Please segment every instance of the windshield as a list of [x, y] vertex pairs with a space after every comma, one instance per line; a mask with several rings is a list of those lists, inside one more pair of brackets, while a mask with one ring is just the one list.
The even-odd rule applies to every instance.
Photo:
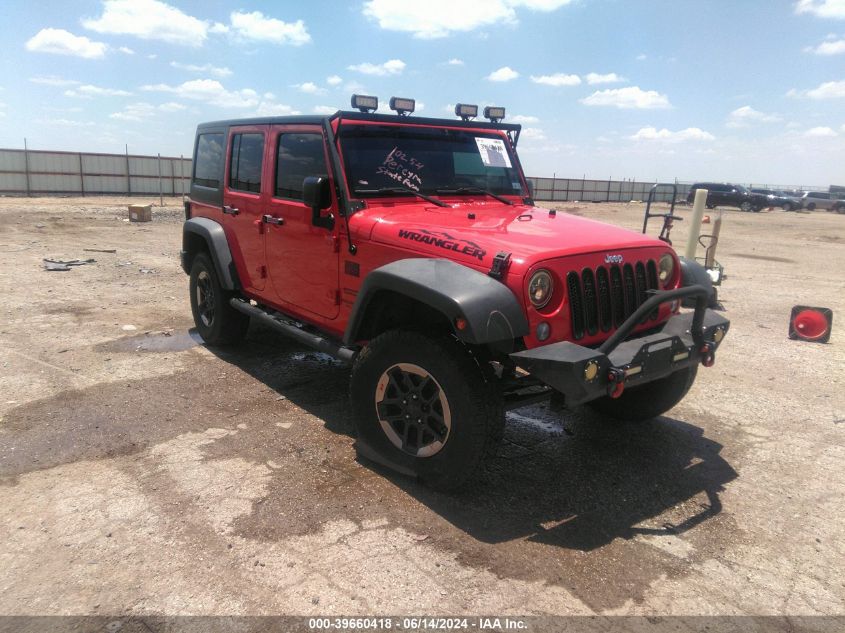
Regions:
[[465, 194], [478, 193], [474, 188], [501, 195], [525, 195], [515, 161], [508, 142], [498, 134], [434, 128], [344, 124], [339, 135], [350, 190], [364, 196], [379, 195], [381, 189], [405, 188], [417, 192], [435, 195], [449, 193]]

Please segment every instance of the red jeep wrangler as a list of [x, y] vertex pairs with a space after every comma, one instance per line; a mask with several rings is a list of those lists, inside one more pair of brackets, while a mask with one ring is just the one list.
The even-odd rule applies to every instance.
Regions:
[[[535, 206], [516, 153], [521, 126], [502, 123], [504, 108], [485, 108], [486, 122], [475, 121], [477, 107], [458, 104], [455, 120], [410, 117], [413, 100], [390, 99], [395, 115], [375, 114], [376, 98], [353, 96], [353, 111], [326, 116], [292, 116], [201, 123], [196, 132], [192, 182], [183, 234], [182, 267], [190, 276], [190, 299], [197, 331], [209, 345], [242, 340], [251, 318], [352, 365], [350, 397], [354, 413], [359, 453], [440, 488], [456, 487], [476, 472], [502, 436], [504, 411], [560, 393], [569, 407], [586, 403], [607, 416], [634, 421], [661, 415], [682, 399], [694, 381], [699, 363], [709, 366], [730, 322], [707, 308], [709, 277], [700, 265], [679, 259], [666, 243], [621, 228]], [[694, 301], [694, 311], [679, 312], [683, 299]]]

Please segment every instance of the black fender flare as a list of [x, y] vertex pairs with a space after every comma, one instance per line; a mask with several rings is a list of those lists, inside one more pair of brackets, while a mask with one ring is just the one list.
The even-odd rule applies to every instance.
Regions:
[[183, 225], [183, 235], [182, 266], [186, 273], [190, 274], [190, 264], [195, 254], [191, 248], [191, 236], [197, 235], [204, 240], [216, 269], [221, 285], [227, 290], [236, 290], [239, 286], [238, 278], [227, 239], [222, 225], [214, 220], [202, 217], [188, 219]]
[[[485, 274], [449, 260], [426, 258], [409, 258], [395, 261], [375, 269], [367, 275], [356, 298], [344, 336], [344, 344], [351, 345], [358, 339], [368, 307], [379, 291], [387, 290], [421, 302], [440, 312], [453, 326], [456, 336], [468, 344], [484, 344], [512, 340], [529, 334], [529, 325], [522, 307], [513, 293], [507, 286]], [[453, 325], [460, 318], [466, 321], [466, 326], [459, 330]]]
[[[708, 306], [712, 308], [718, 307], [718, 303], [716, 290], [708, 273], [705, 267], [697, 261], [683, 257], [679, 257], [681, 270], [681, 286], [684, 287], [695, 285], [700, 285], [707, 289], [708, 293]], [[694, 305], [694, 300], [685, 300], [684, 305]]]

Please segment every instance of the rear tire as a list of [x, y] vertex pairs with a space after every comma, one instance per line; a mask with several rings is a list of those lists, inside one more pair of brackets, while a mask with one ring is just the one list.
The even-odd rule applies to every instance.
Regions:
[[232, 308], [229, 301], [234, 294], [222, 288], [214, 265], [207, 253], [199, 253], [194, 258], [191, 269], [189, 288], [191, 307], [196, 329], [205, 342], [211, 345], [223, 345], [236, 343], [242, 340], [247, 332], [250, 320], [248, 316]]
[[696, 378], [698, 366], [693, 365], [675, 372], [663, 378], [641, 386], [626, 389], [619, 398], [613, 399], [606, 396], [588, 403], [589, 407], [601, 414], [619, 421], [631, 421], [638, 422], [653, 418], [661, 415], [673, 407], [684, 398]]
[[504, 426], [503, 400], [492, 377], [463, 344], [449, 336], [427, 336], [417, 332], [395, 330], [384, 333], [372, 340], [357, 357], [352, 370], [350, 396], [358, 438], [392, 466], [415, 472], [427, 486], [442, 490], [456, 489], [479, 473], [485, 460], [493, 455], [502, 437]]
[[834, 211], [840, 214], [845, 214], [845, 204], [839, 204], [834, 207]]

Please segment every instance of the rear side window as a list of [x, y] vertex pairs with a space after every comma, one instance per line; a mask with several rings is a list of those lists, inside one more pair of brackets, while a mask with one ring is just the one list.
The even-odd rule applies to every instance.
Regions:
[[261, 178], [264, 142], [264, 135], [259, 133], [233, 134], [232, 141], [229, 176], [229, 188], [250, 192], [259, 193], [261, 189]]
[[310, 176], [327, 176], [323, 140], [322, 135], [318, 133], [289, 133], [280, 135], [277, 152], [275, 197], [303, 200], [303, 179]]
[[224, 135], [220, 133], [199, 134], [197, 142], [193, 182], [198, 185], [213, 188], [220, 188], [220, 177], [223, 171], [224, 155]]

